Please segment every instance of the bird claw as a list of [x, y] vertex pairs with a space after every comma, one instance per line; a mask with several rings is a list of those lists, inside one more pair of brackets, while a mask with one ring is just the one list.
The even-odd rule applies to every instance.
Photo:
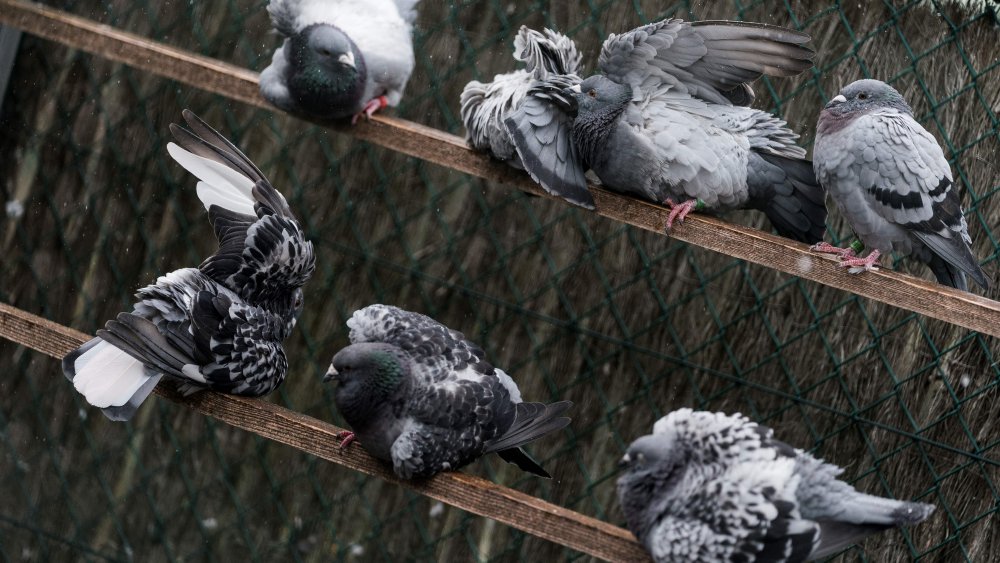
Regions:
[[348, 430], [344, 430], [335, 434], [336, 438], [341, 440], [339, 447], [339, 449], [343, 449], [352, 443], [356, 441], [356, 437], [354, 432]]
[[683, 223], [688, 214], [699, 207], [700, 202], [697, 200], [688, 200], [678, 204], [668, 197], [663, 203], [671, 209], [666, 222], [666, 230], [670, 231], [673, 227], [674, 222]]
[[848, 247], [842, 248], [835, 246], [823, 241], [810, 246], [810, 250], [813, 251], [826, 254], [832, 254], [836, 255], [842, 259], [848, 259], [855, 258], [856, 254], [853, 248]]
[[388, 101], [386, 96], [382, 95], [367, 102], [362, 110], [352, 118], [352, 125], [355, 125], [363, 114], [367, 120], [370, 120], [373, 114], [379, 110], [388, 107]]
[[871, 252], [866, 258], [843, 258], [838, 265], [847, 268], [850, 274], [856, 274], [868, 271], [878, 271], [882, 264], [879, 263], [880, 251], [876, 249]]

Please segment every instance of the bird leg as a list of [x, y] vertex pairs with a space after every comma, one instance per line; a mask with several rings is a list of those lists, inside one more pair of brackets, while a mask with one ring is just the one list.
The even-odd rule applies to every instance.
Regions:
[[352, 118], [352, 125], [356, 124], [359, 119], [363, 114], [366, 118], [366, 120], [370, 120], [371, 116], [378, 110], [388, 107], [388, 99], [383, 95], [368, 101], [362, 110]]
[[705, 208], [705, 204], [699, 199], [688, 200], [681, 203], [675, 203], [670, 197], [663, 201], [663, 204], [668, 206], [671, 210], [666, 222], [666, 232], [672, 229], [674, 222], [682, 223], [688, 214], [692, 211], [700, 211]]
[[881, 264], [879, 263], [880, 251], [876, 248], [866, 258], [842, 258], [839, 264], [842, 267], [850, 268], [848, 273], [855, 274], [867, 271], [877, 271]]
[[855, 249], [851, 246], [841, 248], [822, 241], [811, 246], [809, 250], [826, 254], [833, 254], [842, 259], [848, 259], [856, 257]]
[[355, 433], [346, 429], [335, 434], [335, 437], [341, 440], [339, 447], [340, 449], [344, 449], [351, 443], [356, 441]]

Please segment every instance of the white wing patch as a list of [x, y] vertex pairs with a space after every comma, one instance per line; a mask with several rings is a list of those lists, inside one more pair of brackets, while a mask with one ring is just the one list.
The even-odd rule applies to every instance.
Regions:
[[252, 180], [230, 168], [214, 161], [195, 155], [172, 142], [167, 145], [168, 154], [184, 168], [201, 180], [197, 186], [197, 194], [207, 210], [214, 204], [231, 211], [251, 216], [256, 215], [254, 208], [255, 200], [252, 193], [254, 184]]

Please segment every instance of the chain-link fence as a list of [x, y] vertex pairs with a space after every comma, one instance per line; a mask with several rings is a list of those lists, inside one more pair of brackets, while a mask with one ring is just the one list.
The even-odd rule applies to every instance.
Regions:
[[[7, 207], [0, 219], [0, 300], [90, 333], [131, 303], [133, 291], [166, 271], [198, 264], [215, 243], [190, 177], [166, 157], [167, 125], [187, 106], [236, 141], [286, 195], [316, 244], [318, 272], [306, 288], [307, 308], [288, 347], [290, 378], [272, 400], [312, 416], [342, 423], [321, 377], [333, 353], [347, 342], [344, 321], [355, 308], [380, 301], [423, 312], [469, 335], [516, 378], [528, 399], [575, 401], [572, 427], [529, 448], [555, 477], [547, 482], [487, 458], [466, 469], [575, 510], [621, 525], [614, 494], [615, 464], [630, 439], [647, 432], [656, 418], [679, 406], [741, 412], [775, 428], [781, 438], [846, 468], [845, 478], [869, 493], [934, 503], [940, 508], [931, 520], [909, 531], [885, 533], [846, 553], [847, 560], [991, 560], [1000, 548], [1000, 431], [997, 415], [1000, 346], [995, 339], [628, 227], [557, 202], [528, 196], [329, 132], [275, 112], [256, 109], [24, 35], [0, 116], [0, 197]], [[81, 400], [63, 378], [57, 361], [0, 341], [0, 558], [11, 561], [104, 560], [489, 561], [578, 559], [581, 555], [234, 429], [162, 400], [151, 400], [130, 424], [111, 424]], [[946, 149], [966, 206], [975, 252], [994, 273], [1000, 236], [998, 156], [1000, 65], [996, 14], [989, 2], [612, 2], [423, 1], [416, 36], [417, 68], [397, 115], [461, 135], [457, 99], [464, 83], [511, 69], [511, 37], [521, 25], [562, 29], [579, 43], [590, 70], [604, 36], [664, 17], [755, 20], [806, 30], [818, 54], [815, 69], [793, 79], [760, 81], [756, 106], [782, 114], [810, 146], [818, 110], [843, 84], [866, 75], [886, 80], [900, 90]], [[170, 44], [259, 71], [275, 46], [262, 1], [168, 2], [80, 0], [47, 4]], [[930, 278], [924, 267], [905, 262], [896, 266]], [[834, 213], [833, 233], [850, 235]]]

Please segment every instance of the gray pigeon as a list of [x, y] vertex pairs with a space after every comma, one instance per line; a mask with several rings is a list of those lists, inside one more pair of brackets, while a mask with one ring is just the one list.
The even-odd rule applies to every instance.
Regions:
[[549, 81], [556, 93], [580, 82], [581, 58], [574, 42], [564, 35], [549, 29], [539, 32], [522, 26], [514, 39], [514, 59], [525, 63], [525, 68], [494, 76], [493, 81], [485, 84], [474, 80], [465, 85], [461, 97], [461, 114], [466, 130], [466, 139], [473, 149], [489, 153], [494, 158], [507, 162], [516, 168], [523, 169], [513, 143], [508, 134], [503, 121], [519, 108], [533, 86], [540, 81]]
[[362, 115], [370, 118], [379, 109], [398, 105], [415, 64], [411, 34], [419, 0], [270, 0], [268, 8], [274, 29], [286, 39], [274, 53], [271, 64], [260, 74], [260, 90], [263, 97], [282, 110], [322, 119], [338, 119], [353, 117], [353, 123]]
[[523, 402], [518, 387], [506, 373], [485, 361], [483, 350], [463, 336], [428, 317], [385, 305], [372, 305], [356, 311], [347, 323], [352, 344], [336, 353], [324, 381], [336, 380], [335, 403], [353, 431], [345, 433], [342, 445], [347, 445], [356, 435], [365, 449], [375, 457], [392, 463], [395, 474], [404, 479], [427, 477], [442, 471], [457, 469], [488, 453], [495, 452], [506, 461], [538, 476], [550, 476], [519, 447], [567, 425], [571, 419], [560, 416], [572, 403], [565, 401], [548, 404]]
[[672, 412], [655, 423], [652, 434], [635, 439], [620, 462], [625, 469], [617, 484], [618, 498], [630, 529], [658, 563], [698, 561], [797, 562], [827, 557], [872, 534], [895, 527], [913, 525], [932, 515], [934, 505], [888, 499], [864, 494], [836, 478], [843, 470], [773, 438], [773, 431], [742, 416], [683, 409]]
[[183, 115], [195, 133], [177, 126], [170, 127], [180, 145], [168, 144], [168, 152], [183, 166], [200, 178], [196, 193], [208, 209], [221, 248], [198, 268], [185, 268], [168, 273], [137, 292], [133, 310], [109, 321], [96, 337], [63, 358], [63, 372], [90, 404], [98, 407], [112, 420], [128, 421], [164, 375], [178, 382], [180, 391], [187, 394], [206, 389], [238, 395], [261, 396], [273, 391], [283, 382], [288, 366], [281, 342], [290, 334], [303, 307], [301, 288], [315, 269], [312, 243], [306, 240], [284, 199], [239, 150], [188, 110]]
[[914, 120], [912, 110], [896, 90], [878, 80], [859, 80], [847, 86], [825, 106], [819, 117], [814, 148], [814, 170], [820, 183], [831, 196], [863, 244], [872, 251], [864, 258], [857, 257], [853, 248], [840, 249], [822, 242], [813, 249], [841, 255], [841, 264], [857, 272], [874, 269], [880, 256], [895, 251], [927, 263], [940, 283], [967, 291], [966, 274], [985, 289], [990, 283], [970, 248], [971, 240], [957, 191], [953, 187], [952, 173], [940, 146], [932, 135]]
[[[607, 38], [598, 61], [602, 74], [591, 76], [565, 94], [571, 98], [569, 105], [551, 104], [547, 107], [576, 116], [557, 131], [541, 130], [534, 123], [544, 120], [528, 111], [518, 111], [505, 122], [525, 166], [547, 191], [560, 195], [587, 188], [578, 171], [590, 167], [605, 186], [671, 206], [667, 229], [694, 209], [719, 212], [750, 207], [764, 212], [781, 235], [807, 242], [821, 241], [827, 216], [822, 194], [804, 150], [794, 143], [799, 136], [773, 115], [744, 106], [754, 99], [748, 83], [762, 75], [791, 76], [811, 67], [813, 51], [803, 46], [810, 38], [799, 32], [775, 26], [737, 22], [688, 22], [670, 19]], [[573, 143], [579, 156], [571, 174], [560, 174], [550, 166], [558, 147]]]

